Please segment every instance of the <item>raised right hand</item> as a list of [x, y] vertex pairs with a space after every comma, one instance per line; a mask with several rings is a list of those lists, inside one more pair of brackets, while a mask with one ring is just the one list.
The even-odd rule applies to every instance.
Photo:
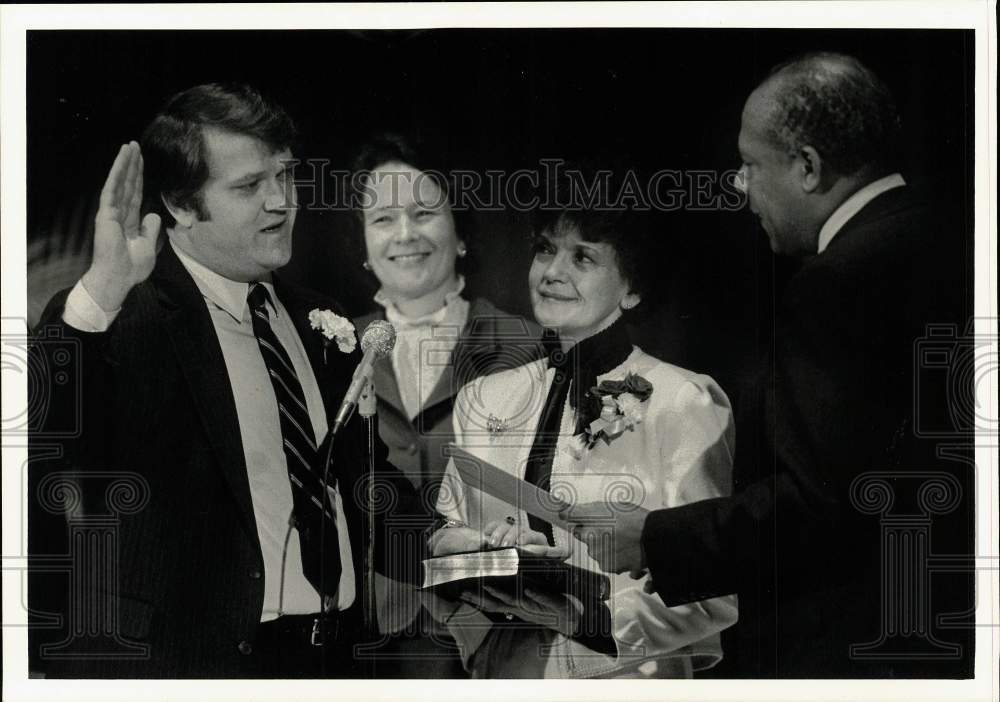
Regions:
[[83, 277], [82, 284], [102, 309], [109, 313], [119, 309], [129, 291], [149, 276], [155, 263], [157, 237], [160, 227], [160, 216], [149, 213], [140, 221], [143, 185], [143, 161], [139, 145], [133, 141], [121, 147], [105, 182], [100, 197], [99, 209], [95, 219], [94, 257], [90, 267]]

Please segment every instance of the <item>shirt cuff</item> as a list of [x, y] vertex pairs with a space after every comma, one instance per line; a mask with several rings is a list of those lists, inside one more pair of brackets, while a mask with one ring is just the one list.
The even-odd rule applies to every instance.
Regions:
[[66, 300], [63, 315], [63, 321], [70, 326], [80, 331], [89, 332], [103, 332], [107, 330], [120, 312], [120, 308], [109, 313], [102, 309], [85, 288], [81, 280], [76, 283]]

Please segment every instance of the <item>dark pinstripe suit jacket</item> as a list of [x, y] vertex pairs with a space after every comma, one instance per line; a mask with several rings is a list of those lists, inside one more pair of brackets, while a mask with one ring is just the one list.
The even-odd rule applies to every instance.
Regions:
[[[74, 515], [108, 515], [115, 555], [101, 576], [81, 580], [65, 605], [70, 623], [101, 612], [108, 635], [69, 635], [69, 644], [46, 655], [48, 675], [64, 677], [227, 677], [239, 675], [242, 648], [252, 645], [264, 602], [263, 564], [234, 400], [222, 353], [203, 297], [169, 245], [162, 248], [152, 277], [132, 290], [108, 332], [88, 335], [61, 322], [66, 292], [51, 301], [35, 337], [41, 339], [65, 339], [77, 357], [68, 383], [42, 382], [32, 388], [33, 396], [47, 399], [47, 410], [33, 430], [36, 449], [46, 442], [46, 427], [70, 420], [79, 407], [82, 426], [79, 438], [57, 440], [64, 457], [37, 464], [35, 477], [67, 475], [80, 489], [81, 501]], [[321, 336], [309, 328], [308, 313], [313, 308], [338, 310], [329, 300], [276, 279], [274, 287], [293, 320], [311, 360], [329, 417], [335, 412], [361, 355], [335, 352], [324, 358]], [[360, 627], [363, 559], [367, 542], [363, 521], [364, 425], [356, 419], [343, 430], [335, 446], [333, 468], [343, 500], [359, 582], [357, 602], [347, 616]], [[403, 514], [406, 529], [422, 534], [424, 515], [409, 482], [387, 462], [385, 446], [376, 440], [377, 482], [382, 495], [381, 524]], [[108, 487], [117, 478], [137, 486], [138, 509], [110, 509]], [[44, 363], [58, 344], [37, 342], [31, 351]], [[36, 525], [44, 523], [45, 508], [33, 504]], [[377, 568], [387, 562], [380, 544], [376, 544]], [[83, 554], [94, 562], [93, 548]]]

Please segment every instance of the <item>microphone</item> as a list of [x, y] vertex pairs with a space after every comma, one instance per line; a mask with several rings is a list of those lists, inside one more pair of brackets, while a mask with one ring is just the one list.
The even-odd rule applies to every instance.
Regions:
[[331, 435], [335, 436], [338, 432], [350, 419], [357, 405], [359, 399], [372, 374], [374, 362], [389, 355], [394, 347], [396, 337], [395, 330], [391, 323], [383, 320], [375, 320], [368, 325], [362, 336], [360, 344], [364, 355], [355, 372], [352, 381], [338, 410], [330, 430]]

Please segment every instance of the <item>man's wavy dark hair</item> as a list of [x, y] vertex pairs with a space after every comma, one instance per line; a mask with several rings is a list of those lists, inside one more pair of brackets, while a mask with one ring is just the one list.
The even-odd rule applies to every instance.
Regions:
[[775, 145], [789, 153], [796, 153], [802, 146], [811, 145], [838, 174], [851, 175], [866, 167], [889, 170], [899, 157], [901, 123], [896, 104], [887, 86], [868, 68], [853, 56], [828, 52], [816, 52], [803, 55], [776, 66], [765, 81], [773, 84], [777, 108], [770, 118], [769, 136]]
[[201, 220], [209, 219], [200, 192], [209, 175], [204, 136], [204, 128], [212, 128], [257, 138], [275, 151], [291, 147], [296, 137], [295, 125], [283, 109], [250, 86], [243, 84], [220, 84], [212, 83], [193, 87], [172, 96], [145, 130], [141, 141], [146, 195], [144, 211], [159, 213], [165, 227], [175, 226], [176, 222], [163, 201], [178, 207], [193, 209]]

